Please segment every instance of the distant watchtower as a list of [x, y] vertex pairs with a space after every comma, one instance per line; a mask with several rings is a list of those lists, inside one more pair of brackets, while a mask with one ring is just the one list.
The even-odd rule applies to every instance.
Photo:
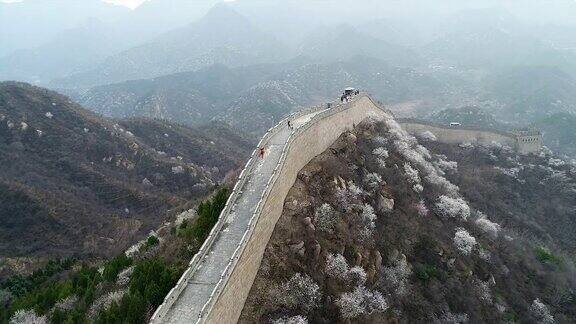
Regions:
[[539, 151], [542, 147], [543, 143], [543, 138], [541, 132], [535, 129], [518, 129], [511, 132], [516, 140], [516, 146], [518, 153], [523, 154], [535, 153]]

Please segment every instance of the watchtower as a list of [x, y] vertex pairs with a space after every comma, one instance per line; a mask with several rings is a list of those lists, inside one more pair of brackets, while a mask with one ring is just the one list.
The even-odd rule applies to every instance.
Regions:
[[516, 140], [516, 146], [518, 153], [522, 154], [526, 154], [539, 152], [542, 147], [543, 143], [543, 137], [541, 132], [535, 129], [518, 129], [511, 132]]

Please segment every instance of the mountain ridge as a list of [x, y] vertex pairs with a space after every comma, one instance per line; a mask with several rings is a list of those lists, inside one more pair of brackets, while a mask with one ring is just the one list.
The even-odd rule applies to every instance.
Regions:
[[23, 83], [3, 82], [0, 86], [0, 143], [3, 153], [0, 159], [0, 185], [6, 206], [0, 213], [2, 236], [6, 238], [0, 246], [2, 256], [77, 256], [83, 258], [114, 255], [139, 240], [189, 202], [206, 194], [233, 171], [240, 167], [250, 150], [251, 144], [229, 132], [224, 132], [223, 125], [215, 125], [220, 131], [210, 131], [211, 125], [199, 130], [165, 122], [144, 119], [122, 120], [105, 120], [57, 93]]

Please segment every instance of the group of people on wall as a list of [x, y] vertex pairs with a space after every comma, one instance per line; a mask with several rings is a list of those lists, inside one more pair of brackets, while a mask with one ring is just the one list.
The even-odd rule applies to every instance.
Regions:
[[[355, 89], [350, 87], [351, 88], [346, 88], [340, 98], [341, 102], [343, 103], [347, 103], [351, 100], [352, 100], [354, 96], [356, 96], [360, 94], [360, 90]], [[265, 147], [259, 147], [258, 150], [258, 155], [260, 159], [264, 159], [265, 155], [266, 155], [266, 151]], [[294, 126], [291, 120], [287, 120], [287, 126], [290, 130], [294, 131]], [[331, 104], [329, 102], [328, 104], [328, 108], [331, 108]]]
[[360, 91], [356, 89], [352, 88], [346, 88], [343, 93], [340, 99], [342, 103], [346, 103], [350, 101], [353, 97], [354, 96], [359, 95]]

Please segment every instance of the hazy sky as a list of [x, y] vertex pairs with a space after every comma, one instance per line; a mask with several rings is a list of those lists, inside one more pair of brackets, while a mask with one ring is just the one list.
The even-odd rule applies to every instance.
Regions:
[[105, 2], [111, 3], [119, 5], [122, 5], [130, 8], [133, 9], [137, 7], [146, 0], [102, 0]]
[[[139, 6], [139, 5], [148, 0], [102, 0], [102, 1], [114, 4], [121, 5], [128, 7], [132, 9], [133, 9]], [[25, 1], [23, 0], [0, 0], [0, 2], [7, 3], [15, 3]]]
[[[133, 9], [137, 7], [144, 2], [149, 0], [102, 0], [109, 3], [117, 4], [118, 5], [122, 5], [130, 8]], [[225, 2], [232, 2], [235, 0], [222, 0]], [[189, 1], [193, 1], [195, 0], [191, 0]]]

